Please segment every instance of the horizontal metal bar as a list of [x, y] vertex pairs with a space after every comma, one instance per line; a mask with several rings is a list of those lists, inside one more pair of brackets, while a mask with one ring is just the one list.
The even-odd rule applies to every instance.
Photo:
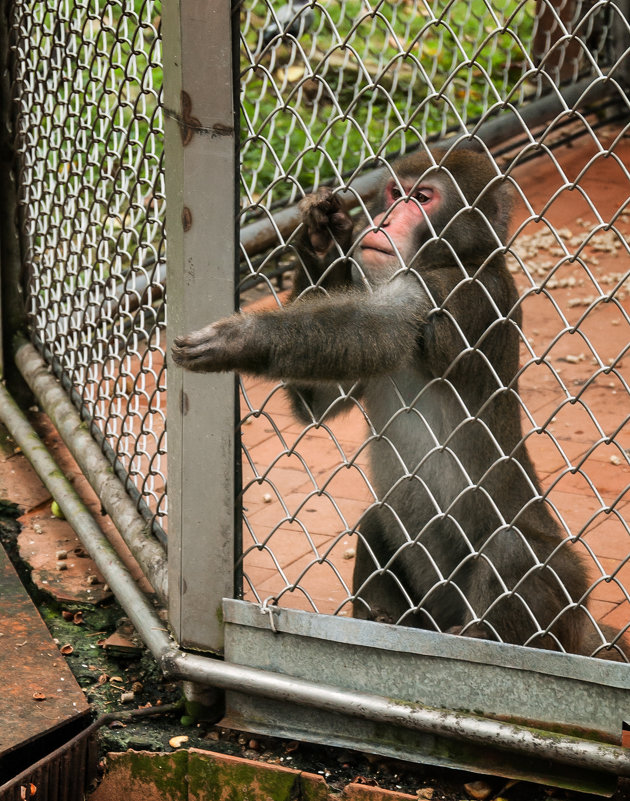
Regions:
[[[481, 120], [469, 133], [482, 141], [489, 147], [493, 147], [513, 137], [517, 136], [579, 104], [600, 100], [613, 92], [615, 85], [612, 81], [594, 82], [590, 76], [572, 85], [545, 95], [529, 104], [519, 106], [518, 111], [504, 110], [497, 118], [487, 121]], [[301, 220], [301, 214], [296, 204], [252, 222], [242, 227], [240, 234], [241, 250], [251, 256], [269, 249], [279, 244], [278, 233], [285, 241], [294, 232]], [[382, 169], [376, 169], [349, 180], [348, 185], [353, 191], [339, 191], [338, 196], [346, 211], [358, 206], [358, 196], [367, 203], [380, 187], [383, 174]], [[457, 134], [447, 141], [462, 138], [463, 134]]]
[[576, 737], [562, 736], [498, 721], [417, 704], [394, 701], [385, 697], [312, 682], [286, 675], [224, 662], [217, 659], [184, 652], [178, 649], [153, 608], [66, 478], [60, 473], [56, 464], [30, 424], [4, 387], [0, 386], [0, 417], [62, 509], [135, 627], [167, 676], [221, 688], [340, 713], [367, 720], [380, 721], [476, 744], [489, 744], [494, 747], [550, 759], [561, 763], [630, 777], [630, 751], [618, 746], [582, 740]]
[[[52, 421], [67, 447], [98, 496], [137, 562], [161, 599], [166, 600], [168, 592], [167, 563], [165, 551], [153, 536], [147, 531], [148, 525], [138, 512], [133, 501], [118, 478], [113, 474], [112, 467], [87, 430], [78, 412], [56, 380], [50, 373], [46, 364], [35, 348], [24, 340], [20, 341], [15, 353], [15, 363], [43, 409]], [[60, 498], [53, 492], [55, 499], [61, 504]]]
[[168, 674], [225, 689], [270, 698], [282, 703], [294, 703], [364, 719], [397, 725], [407, 728], [453, 738], [460, 741], [490, 746], [542, 758], [546, 758], [568, 765], [607, 772], [622, 776], [630, 776], [630, 752], [618, 746], [588, 741], [575, 737], [563, 736], [521, 726], [417, 704], [394, 701], [384, 697], [326, 685], [320, 685], [290, 676], [208, 659], [202, 656], [178, 652], [163, 657], [162, 662]]

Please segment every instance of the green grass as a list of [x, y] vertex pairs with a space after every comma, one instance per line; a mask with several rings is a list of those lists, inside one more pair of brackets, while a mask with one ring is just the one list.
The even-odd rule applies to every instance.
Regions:
[[389, 156], [417, 145], [420, 140], [435, 138], [463, 127], [506, 98], [522, 99], [523, 75], [527, 67], [526, 50], [530, 44], [534, 15], [533, 0], [508, 0], [490, 5], [483, 0], [468, 2], [434, 2], [429, 9], [417, 0], [396, 0], [371, 4], [357, 0], [321, 0], [312, 29], [300, 38], [301, 49], [288, 39], [261, 54], [256, 44], [269, 17], [265, 2], [249, 2], [242, 7], [241, 141], [243, 188], [253, 201], [267, 204], [294, 197], [323, 181], [334, 180], [337, 173], [347, 174], [371, 156]]

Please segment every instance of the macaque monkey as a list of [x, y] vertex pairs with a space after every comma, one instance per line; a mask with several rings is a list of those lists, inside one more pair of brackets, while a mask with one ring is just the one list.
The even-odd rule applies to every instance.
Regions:
[[174, 363], [192, 371], [237, 371], [285, 380], [295, 414], [305, 423], [327, 419], [360, 401], [369, 419], [371, 482], [378, 499], [361, 517], [353, 582], [354, 616], [513, 643], [624, 660], [618, 632], [602, 627], [609, 649], [586, 610], [589, 582], [574, 544], [561, 533], [541, 496], [541, 490], [523, 440], [517, 380], [522, 317], [517, 291], [504, 259], [511, 204], [510, 186], [487, 154], [460, 145], [409, 155], [389, 166], [370, 218], [354, 225], [332, 190], [324, 189], [302, 200], [303, 225], [296, 242], [302, 265], [295, 277], [291, 303], [281, 309], [259, 313], [238, 313], [174, 341]]

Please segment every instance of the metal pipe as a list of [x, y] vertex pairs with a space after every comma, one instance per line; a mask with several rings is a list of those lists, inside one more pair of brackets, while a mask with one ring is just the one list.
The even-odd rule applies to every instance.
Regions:
[[225, 662], [213, 658], [183, 652], [176, 646], [149, 601], [136, 584], [131, 575], [45, 447], [30, 424], [4, 387], [0, 385], [0, 417], [49, 490], [54, 495], [71, 525], [92, 557], [143, 640], [167, 676], [224, 689], [252, 694], [370, 720], [374, 720], [472, 743], [487, 745], [581, 767], [630, 777], [630, 750], [613, 745], [586, 741], [474, 716], [413, 704], [394, 702], [385, 697], [315, 683], [285, 675]]
[[145, 521], [151, 521], [151, 532], [164, 548], [166, 554], [167, 544], [167, 537], [161, 526], [156, 521], [154, 514], [138, 489], [131, 481], [130, 476], [101, 429], [96, 426], [92, 415], [85, 405], [80, 393], [74, 385], [69, 374], [65, 372], [60, 360], [55, 356], [50, 347], [39, 338], [34, 331], [33, 344], [48, 365], [52, 375], [56, 378], [73, 405], [78, 410], [84, 429], [87, 425], [90, 434], [123, 486], [127, 495], [131, 498], [136, 510]]
[[[63, 474], [46, 447], [4, 386], [0, 384], [0, 418], [51, 494], [59, 505], [65, 517], [72, 527], [116, 596], [124, 607], [130, 610], [129, 616], [137, 629], [142, 631], [143, 639], [152, 652], [161, 654], [165, 649], [174, 647], [146, 596], [139, 590], [133, 577], [69, 481]], [[157, 633], [156, 626], [161, 630]]]
[[201, 656], [177, 651], [165, 656], [162, 661], [167, 674], [229, 690], [258, 695], [285, 703], [294, 703], [358, 718], [386, 723], [480, 745], [490, 746], [582, 768], [596, 770], [623, 776], [630, 776], [630, 751], [619, 746], [583, 740], [576, 737], [555, 734], [485, 718], [434, 708], [417, 703], [395, 702], [385, 697], [332, 686], [316, 684], [306, 680], [272, 672], [208, 659]]
[[[562, 89], [550, 93], [529, 104], [505, 111], [497, 118], [479, 122], [469, 133], [491, 147], [521, 134], [563, 112], [585, 102], [588, 95], [589, 103], [605, 97], [615, 89], [615, 83], [603, 81], [596, 82], [590, 77]], [[279, 245], [279, 235], [286, 241], [301, 221], [301, 214], [296, 203], [273, 214], [267, 211], [267, 216], [242, 227], [240, 234], [241, 250], [250, 256]], [[358, 205], [358, 196], [366, 202], [377, 192], [382, 180], [382, 168], [362, 174], [347, 184], [353, 191], [341, 191], [337, 193], [344, 208], [350, 210]], [[462, 137], [461, 133], [446, 140], [447, 143]]]
[[[35, 348], [24, 340], [20, 340], [15, 353], [15, 363], [41, 406], [52, 421], [67, 447], [98, 496], [137, 562], [160, 598], [166, 600], [168, 592], [167, 561], [164, 549], [147, 530], [149, 526], [140, 515], [121, 482], [114, 474], [111, 466], [86, 428], [78, 412], [64, 391], [50, 373], [46, 364]], [[59, 498], [53, 493], [59, 503]]]

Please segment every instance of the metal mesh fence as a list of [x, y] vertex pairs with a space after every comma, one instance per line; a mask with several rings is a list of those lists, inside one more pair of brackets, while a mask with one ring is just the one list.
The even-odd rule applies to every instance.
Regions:
[[[305, 264], [298, 218], [279, 210], [325, 182], [360, 208], [368, 227], [379, 228], [365, 204], [375, 185], [368, 176], [392, 157], [424, 147], [424, 142], [473, 129], [492, 143], [495, 159], [514, 188], [515, 204], [506, 253], [519, 300], [498, 319], [524, 314], [519, 340], [518, 399], [522, 428], [512, 454], [528, 450], [541, 484], [534, 480], [519, 512], [505, 519], [499, 499], [491, 498], [487, 532], [475, 537], [455, 510], [463, 495], [486, 480], [465, 473], [462, 485], [440, 496], [438, 487], [418, 529], [409, 525], [395, 499], [397, 482], [423, 480], [423, 465], [439, 451], [459, 456], [453, 432], [433, 431], [433, 445], [412, 459], [392, 430], [405, 414], [422, 418], [424, 385], [420, 379], [411, 392], [400, 377], [389, 377], [389, 411], [377, 419], [366, 388], [328, 385], [325, 398], [306, 425], [295, 420], [282, 383], [242, 379], [243, 498], [244, 522], [242, 568], [244, 597], [259, 603], [408, 623], [418, 622], [442, 631], [479, 626], [487, 637], [497, 603], [514, 601], [532, 624], [520, 640], [494, 629], [494, 638], [564, 648], [553, 636], [554, 623], [577, 610], [595, 635], [587, 652], [597, 652], [630, 624], [628, 565], [630, 550], [630, 439], [628, 348], [630, 329], [630, 150], [627, 89], [629, 30], [624, 8], [616, 3], [500, 2], [425, 3], [413, 1], [292, 3], [247, 2], [241, 3], [242, 131], [242, 227], [268, 224], [268, 239], [242, 239], [243, 289], [260, 284], [243, 295], [243, 307], [276, 308], [288, 300], [273, 289], [269, 276]], [[558, 533], [552, 548], [530, 554], [519, 578], [507, 580], [505, 563], [528, 544], [516, 535], [499, 548], [502, 532], [518, 530], [518, 519], [536, 504], [544, 506], [543, 526]], [[534, 573], [548, 577], [542, 591], [562, 600], [556, 617], [540, 622], [524, 588]], [[402, 599], [395, 614], [382, 614], [370, 603], [369, 586], [386, 576]], [[479, 587], [463, 581], [466, 565], [483, 562], [497, 591], [492, 601], [476, 601]], [[405, 582], [405, 551], [422, 550], [422, 571], [435, 577], [416, 592]], [[466, 610], [458, 626], [432, 611], [453, 590]], [[370, 532], [375, 514], [396, 519], [388, 546], [378, 549]], [[585, 579], [577, 589], [556, 568], [563, 557], [583, 566]], [[447, 544], [434, 553], [424, 542], [431, 526], [441, 527]], [[385, 459], [394, 462], [387, 489], [373, 477]], [[463, 426], [479, 415], [460, 397]], [[484, 350], [480, 340], [466, 341], [469, 351]], [[355, 248], [355, 276], [363, 267]], [[506, 461], [503, 451], [488, 471]], [[579, 91], [569, 101], [563, 87]]]
[[163, 127], [160, 103], [162, 76], [159, 2], [63, 2], [53, 4], [16, 0], [10, 14], [21, 218], [28, 311], [33, 338], [84, 414], [106, 454], [122, 475], [140, 510], [162, 537], [166, 518], [165, 468], [165, 402], [166, 378], [164, 362], [165, 278]]
[[[274, 309], [287, 299], [276, 292], [269, 277], [305, 265], [295, 202], [324, 183], [333, 188], [362, 223], [377, 228], [369, 203], [380, 185], [377, 175], [396, 157], [468, 130], [488, 144], [514, 191], [515, 205], [507, 246], [508, 266], [518, 291], [520, 366], [508, 389], [518, 398], [522, 428], [513, 452], [529, 452], [541, 482], [531, 479], [523, 508], [539, 504], [557, 536], [553, 554], [531, 554], [527, 572], [554, 577], [553, 558], [570, 552], [585, 566], [586, 583], [579, 593], [559, 580], [560, 616], [577, 608], [588, 622], [605, 621], [592, 650], [613, 641], [630, 620], [627, 572], [629, 534], [628, 382], [630, 186], [627, 89], [630, 35], [625, 0], [593, 2], [423, 2], [408, 0], [373, 5], [361, 0], [261, 2], [238, 4], [241, 35], [241, 162], [242, 302]], [[156, 533], [164, 537], [166, 518], [164, 187], [163, 182], [159, 6], [153, 3], [16, 2], [12, 4], [11, 37], [25, 279], [33, 339], [70, 393]], [[460, 625], [485, 625], [490, 615], [460, 588], [455, 577], [465, 564], [482, 561], [492, 573], [498, 599], [520, 600], [519, 587], [504, 580], [491, 546], [515, 520], [489, 492], [489, 506], [501, 522], [475, 543], [452, 510], [463, 493], [480, 487], [481, 479], [467, 474], [445, 502], [438, 499], [420, 531], [401, 523], [396, 547], [376, 551], [367, 531], [374, 512], [398, 514], [390, 490], [374, 479], [379, 459], [394, 461], [393, 482], [422, 479], [422, 463], [430, 453], [448, 451], [452, 443], [427, 425], [435, 445], [414, 464], [387, 430], [406, 414], [419, 416], [422, 387], [409, 399], [406, 387], [388, 378], [389, 418], [378, 420], [363, 391], [327, 387], [325, 405], [305, 425], [294, 418], [282, 384], [242, 380], [243, 552], [239, 565], [246, 599], [331, 613], [379, 615], [361, 589], [373, 578], [387, 576], [404, 600], [398, 614], [381, 616], [396, 623], [417, 620], [444, 588], [458, 591], [466, 613]], [[409, 590], [397, 560], [417, 548], [437, 578], [419, 595]], [[422, 530], [452, 518], [460, 529], [445, 562], [422, 543]], [[534, 620], [529, 643], [540, 642], [554, 625]], [[367, 557], [370, 568], [359, 583], [355, 564]], [[462, 400], [462, 426], [477, 418]], [[442, 631], [450, 629], [431, 613], [429, 624]], [[484, 350], [477, 340], [468, 342], [470, 353]], [[362, 263], [355, 259], [355, 275], [362, 279]], [[270, 291], [266, 299], [252, 285]]]
[[[279, 199], [300, 197], [305, 188], [349, 174], [369, 158], [390, 156], [417, 146], [420, 139], [443, 137], [471, 125], [483, 116], [486, 120], [501, 113], [508, 105], [518, 108], [562, 81], [576, 80], [582, 74], [597, 71], [609, 43], [610, 5], [598, 4], [595, 10], [583, 3], [540, 5], [537, 16], [535, 2], [470, 2], [431, 3], [417, 0], [374, 4], [347, 1], [343, 2], [275, 4], [262, 2], [241, 4], [242, 32], [243, 191], [248, 203], [270, 205]], [[580, 37], [567, 44], [569, 32]]]

